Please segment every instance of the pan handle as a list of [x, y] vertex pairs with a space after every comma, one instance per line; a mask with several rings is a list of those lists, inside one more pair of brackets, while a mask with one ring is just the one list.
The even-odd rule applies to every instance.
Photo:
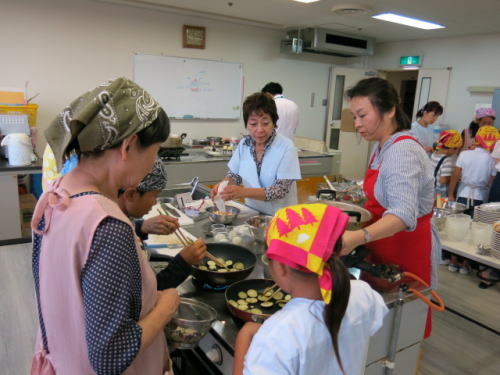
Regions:
[[347, 215], [351, 217], [355, 217], [356, 218], [358, 223], [361, 222], [361, 212], [355, 211], [343, 210], [343, 212], [347, 214]]
[[318, 198], [323, 194], [328, 194], [331, 196], [330, 200], [336, 200], [337, 197], [336, 192], [336, 191], [328, 189], [321, 189], [317, 191], [316, 196]]

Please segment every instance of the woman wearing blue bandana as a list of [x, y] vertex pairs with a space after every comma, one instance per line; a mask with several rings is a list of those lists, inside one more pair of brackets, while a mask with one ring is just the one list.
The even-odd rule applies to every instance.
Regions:
[[[276, 105], [271, 97], [263, 93], [256, 93], [247, 97], [243, 105], [243, 113], [245, 126], [249, 134], [243, 138], [228, 164], [229, 171], [225, 179], [230, 182], [219, 195], [224, 201], [245, 198], [246, 205], [265, 214], [272, 215], [280, 208], [297, 204], [296, 180], [301, 180], [300, 166], [296, 149], [292, 141], [276, 132], [276, 123], [278, 119]], [[217, 194], [218, 184], [212, 190], [211, 194], [212, 200]]]

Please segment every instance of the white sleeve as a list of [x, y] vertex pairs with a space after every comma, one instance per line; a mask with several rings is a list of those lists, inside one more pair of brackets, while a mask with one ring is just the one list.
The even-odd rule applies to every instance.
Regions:
[[291, 358], [290, 347], [282, 337], [284, 332], [280, 335], [275, 333], [275, 329], [267, 330], [264, 324], [259, 330], [253, 339], [249, 349], [245, 357], [243, 375], [293, 375], [298, 373], [299, 367], [297, 361]]
[[497, 141], [493, 150], [491, 154], [492, 157], [496, 159], [499, 159], [500, 157], [500, 141]]
[[[458, 157], [456, 163], [455, 167], [463, 168], [463, 161], [464, 157], [462, 152]], [[465, 150], [464, 152], [466, 152]]]
[[370, 287], [371, 301], [371, 306], [372, 308], [371, 313], [370, 332], [370, 336], [372, 336], [382, 327], [384, 319], [388, 312], [389, 311], [381, 295]]

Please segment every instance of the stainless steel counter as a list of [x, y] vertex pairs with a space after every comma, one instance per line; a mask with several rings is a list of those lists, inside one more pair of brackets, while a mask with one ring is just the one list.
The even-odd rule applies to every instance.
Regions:
[[[190, 155], [180, 157], [180, 160], [168, 160], [164, 162], [167, 170], [169, 186], [189, 181], [194, 176], [199, 176], [202, 183], [209, 184], [213, 184], [217, 183], [225, 177], [228, 171], [227, 164], [232, 155], [214, 156], [210, 156], [202, 149], [189, 148], [184, 151]], [[340, 155], [334, 155], [309, 151], [301, 151], [299, 154], [299, 160], [301, 171], [303, 177], [329, 175], [333, 173], [334, 165], [338, 164], [335, 159], [339, 159]]]
[[[212, 327], [210, 332], [200, 343], [200, 347], [205, 354], [215, 362], [220, 362], [216, 365], [221, 373], [230, 373], [236, 336], [242, 324], [231, 316], [225, 304], [224, 291], [207, 291], [194, 286], [193, 281], [189, 278], [177, 288], [182, 296], [196, 299], [208, 304], [217, 310], [218, 316]], [[396, 369], [393, 373], [399, 375], [414, 374], [427, 315], [427, 306], [411, 293], [405, 293], [402, 307], [401, 324], [397, 342]], [[396, 318], [395, 309], [399, 295], [397, 285], [380, 292], [391, 312], [386, 316], [383, 326], [370, 341], [369, 350], [367, 354], [365, 374], [374, 375], [384, 374], [385, 369], [382, 363], [388, 354], [393, 329], [393, 325]], [[249, 250], [257, 254], [257, 265], [249, 278], [264, 278], [265, 267], [260, 258], [265, 249], [263, 243], [254, 243]], [[209, 219], [204, 219], [184, 228], [197, 237], [204, 237], [204, 229]], [[430, 293], [428, 289], [407, 280], [409, 287], [414, 287], [426, 294]], [[233, 225], [240, 225], [249, 217], [247, 216], [239, 217]], [[212, 359], [220, 357], [215, 353], [222, 353], [219, 360]], [[206, 242], [212, 242], [211, 238], [207, 238]], [[206, 189], [202, 185], [200, 189]]]

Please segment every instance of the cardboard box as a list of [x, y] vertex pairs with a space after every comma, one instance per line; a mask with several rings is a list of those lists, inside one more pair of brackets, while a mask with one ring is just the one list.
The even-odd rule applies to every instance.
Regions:
[[22, 237], [31, 237], [31, 221], [37, 201], [36, 197], [32, 194], [24, 194], [19, 195], [21, 226]]

